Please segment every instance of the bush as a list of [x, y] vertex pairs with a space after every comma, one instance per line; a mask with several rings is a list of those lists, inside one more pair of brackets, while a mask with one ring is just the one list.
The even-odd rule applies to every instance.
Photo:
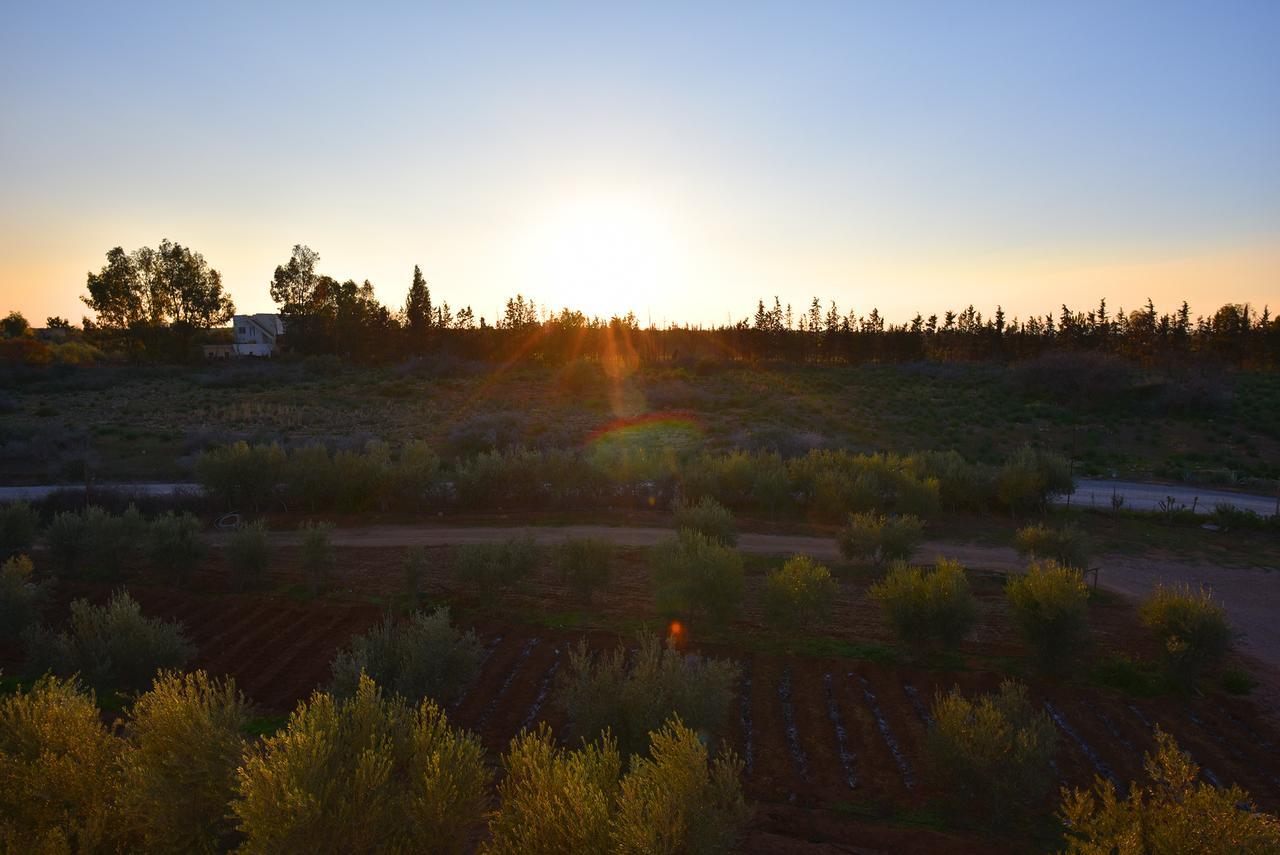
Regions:
[[595, 591], [607, 585], [612, 575], [613, 545], [608, 541], [596, 539], [570, 539], [559, 546], [555, 553], [555, 566], [561, 580], [572, 588], [578, 597], [586, 601], [591, 599]]
[[247, 853], [415, 851], [465, 852], [484, 814], [489, 776], [484, 764], [484, 748], [475, 736], [451, 729], [441, 709], [427, 700], [415, 709], [399, 698], [385, 698], [371, 679], [363, 677], [352, 698], [340, 701], [320, 691], [297, 707], [282, 732], [264, 739], [245, 759], [237, 774], [238, 799], [231, 804], [244, 840], [241, 850]]
[[910, 566], [903, 561], [894, 561], [885, 577], [869, 589], [870, 597], [880, 604], [887, 621], [901, 640], [917, 649], [937, 644], [953, 647], [961, 643], [971, 630], [977, 618], [977, 603], [973, 595], [963, 566], [957, 561], [940, 558], [932, 571]]
[[403, 565], [406, 581], [406, 591], [410, 598], [412, 604], [416, 606], [420, 596], [422, 581], [428, 567], [428, 555], [425, 548], [419, 546], [406, 549], [403, 561]]
[[1169, 587], [1159, 584], [1153, 594], [1140, 608], [1141, 621], [1160, 639], [1165, 663], [1172, 680], [1185, 686], [1193, 685], [1204, 671], [1220, 663], [1231, 647], [1233, 633], [1224, 608], [1214, 600], [1208, 590], [1193, 591], [1188, 585]]
[[1011, 577], [1005, 585], [1005, 595], [1013, 622], [1025, 640], [1034, 648], [1041, 667], [1049, 671], [1064, 670], [1080, 651], [1089, 636], [1087, 609], [1089, 590], [1079, 570], [1050, 561], [1032, 563], [1025, 574]]
[[1082, 570], [1088, 569], [1090, 554], [1089, 545], [1083, 533], [1073, 526], [1053, 528], [1043, 524], [1025, 526], [1018, 530], [1015, 536], [1015, 545], [1020, 554], [1036, 559], [1047, 559]]
[[619, 804], [612, 831], [613, 851], [636, 853], [665, 852], [732, 853], [751, 814], [740, 789], [741, 762], [732, 754], [721, 755], [708, 764], [708, 750], [696, 732], [676, 718], [650, 736], [650, 757], [633, 756], [629, 773], [621, 781]]
[[195, 476], [211, 498], [227, 509], [248, 508], [258, 512], [269, 505], [285, 470], [286, 454], [278, 444], [250, 445], [241, 441], [236, 443], [207, 451], [200, 455], [195, 462]]
[[786, 562], [783, 566], [766, 577], [761, 595], [766, 618], [772, 623], [789, 628], [824, 624], [830, 617], [839, 588], [828, 568], [803, 555], [797, 555]]
[[1059, 816], [1068, 830], [1068, 852], [1089, 855], [1116, 852], [1170, 853], [1271, 853], [1280, 851], [1280, 823], [1274, 815], [1259, 812], [1248, 794], [1237, 785], [1221, 790], [1198, 780], [1199, 768], [1178, 747], [1173, 737], [1157, 729], [1155, 751], [1144, 758], [1148, 781], [1144, 787], [1133, 781], [1126, 798], [1121, 801], [1112, 782], [1097, 778], [1091, 791], [1078, 789], [1064, 793]]
[[53, 562], [60, 572], [72, 576], [76, 575], [87, 552], [84, 518], [80, 514], [72, 511], [63, 511], [54, 515], [45, 534], [45, 542]]
[[249, 706], [232, 681], [211, 680], [204, 671], [184, 675], [169, 671], [157, 675], [151, 688], [133, 703], [127, 733], [131, 747], [123, 754], [123, 801], [142, 845], [147, 851], [211, 852], [226, 849], [233, 826], [227, 811], [235, 790], [236, 774], [245, 746], [241, 733], [249, 718]]
[[923, 524], [919, 518], [909, 515], [885, 515], [867, 512], [850, 514], [847, 525], [840, 531], [838, 538], [842, 554], [849, 560], [867, 561], [879, 564], [892, 560], [906, 560], [915, 552], [923, 538]]
[[270, 561], [271, 551], [265, 520], [260, 519], [249, 523], [233, 533], [226, 547], [226, 555], [230, 565], [233, 584], [236, 589], [243, 589], [246, 584], [260, 580], [265, 573]]
[[25, 629], [39, 623], [41, 616], [49, 601], [49, 588], [47, 584], [33, 581], [34, 568], [30, 558], [24, 555], [10, 557], [0, 568], [0, 641], [11, 641], [17, 639]]
[[556, 681], [556, 702], [567, 712], [570, 734], [576, 739], [595, 739], [607, 730], [614, 734], [624, 755], [642, 751], [649, 732], [659, 727], [674, 714], [700, 733], [715, 734], [721, 729], [734, 697], [734, 688], [740, 676], [740, 668], [733, 662], [683, 654], [661, 644], [653, 633], [640, 634], [628, 669], [626, 649], [621, 644], [611, 652], [591, 653], [583, 641], [569, 651], [568, 661]]
[[179, 584], [186, 584], [205, 558], [207, 547], [199, 519], [190, 514], [177, 514], [169, 513], [155, 519], [151, 524], [150, 537], [151, 560], [158, 570], [174, 575]]
[[75, 680], [44, 677], [27, 692], [0, 696], [0, 851], [15, 853], [115, 851], [120, 819], [114, 800], [120, 789], [117, 762], [123, 744], [105, 728], [93, 694], [82, 691]]
[[46, 541], [55, 566], [69, 576], [89, 575], [116, 581], [135, 564], [147, 539], [147, 524], [136, 507], [131, 504], [118, 517], [96, 505], [87, 506], [81, 513], [65, 511], [55, 515], [46, 533]]
[[547, 725], [543, 722], [534, 733], [521, 733], [511, 741], [508, 752], [502, 757], [503, 776], [498, 786], [499, 805], [488, 820], [489, 839], [482, 851], [488, 855], [523, 855], [527, 853], [610, 853], [610, 826], [615, 809], [622, 762], [615, 743], [607, 737], [596, 743], [586, 743], [578, 750], [558, 748]]
[[680, 531], [688, 530], [697, 532], [716, 542], [726, 546], [736, 546], [737, 536], [732, 515], [724, 506], [709, 496], [704, 496], [693, 504], [680, 500], [673, 505], [675, 528]]
[[351, 697], [356, 692], [362, 674], [367, 674], [380, 686], [414, 703], [429, 698], [444, 707], [455, 701], [478, 674], [483, 651], [482, 646], [473, 632], [461, 633], [450, 624], [448, 608], [441, 607], [431, 612], [416, 612], [406, 621], [398, 622], [389, 617], [365, 634], [354, 638], [349, 646], [339, 653], [332, 666], [331, 692], [339, 698]]
[[740, 788], [741, 763], [729, 754], [711, 760], [697, 733], [675, 719], [650, 735], [649, 757], [633, 756], [629, 771], [621, 776], [622, 762], [615, 744], [607, 737], [576, 750], [558, 748], [545, 724], [533, 733], [516, 736], [503, 760], [505, 775], [499, 786], [500, 806], [489, 821], [490, 840], [483, 850], [493, 855], [563, 852], [631, 853], [654, 852], [721, 853], [733, 851], [750, 814]]
[[950, 694], [937, 694], [932, 708], [933, 720], [925, 743], [940, 784], [971, 811], [981, 811], [995, 819], [1014, 811], [1036, 807], [1048, 792], [1053, 780], [1052, 760], [1057, 746], [1057, 733], [1046, 713], [1033, 711], [1023, 685], [1006, 680], [997, 691], [970, 701], [955, 688]]
[[1001, 505], [1014, 514], [1046, 509], [1051, 496], [1069, 493], [1075, 489], [1068, 460], [1058, 455], [1023, 446], [1010, 457], [999, 470], [996, 481], [996, 496]]
[[28, 503], [21, 501], [8, 503], [0, 507], [0, 560], [22, 553], [29, 552], [34, 542], [39, 522], [38, 516]]
[[318, 595], [327, 582], [336, 562], [330, 534], [334, 527], [332, 523], [308, 521], [300, 525], [299, 530], [301, 534], [301, 552], [300, 563], [311, 590], [313, 596]]
[[490, 593], [505, 589], [525, 580], [535, 569], [541, 556], [541, 549], [530, 535], [497, 542], [464, 545], [458, 548], [455, 561], [455, 574], [460, 582]]
[[409, 510], [420, 510], [429, 494], [436, 488], [439, 476], [440, 459], [428, 444], [421, 441], [412, 441], [401, 448], [400, 453], [389, 474], [388, 493], [397, 506]]
[[651, 556], [652, 580], [655, 587], [655, 603], [659, 613], [670, 616], [693, 615], [705, 616], [716, 622], [723, 622], [736, 614], [739, 608], [743, 586], [743, 562], [739, 554], [699, 533], [683, 529], [675, 538], [654, 548]]
[[37, 673], [50, 672], [60, 676], [78, 674], [90, 686], [99, 690], [139, 690], [148, 685], [158, 670], [182, 668], [194, 652], [179, 624], [144, 617], [138, 604], [125, 591], [119, 591], [103, 606], [94, 606], [84, 599], [71, 603], [71, 615], [68, 630], [56, 634], [44, 628], [31, 628], [23, 635], [29, 667]]

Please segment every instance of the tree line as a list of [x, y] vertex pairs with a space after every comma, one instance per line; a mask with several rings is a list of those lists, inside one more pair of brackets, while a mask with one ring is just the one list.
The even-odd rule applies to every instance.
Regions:
[[[501, 315], [488, 320], [468, 306], [456, 308], [435, 299], [419, 267], [415, 266], [402, 308], [392, 309], [375, 298], [372, 282], [336, 279], [319, 271], [319, 253], [297, 244], [287, 262], [276, 267], [269, 287], [285, 325], [282, 348], [301, 355], [333, 354], [351, 360], [378, 361], [437, 354], [465, 359], [559, 364], [577, 359], [665, 362], [681, 360], [766, 361], [858, 364], [864, 362], [1018, 360], [1057, 350], [1099, 351], [1153, 363], [1205, 357], [1243, 367], [1274, 368], [1280, 360], [1280, 318], [1246, 304], [1226, 303], [1210, 315], [1193, 315], [1186, 301], [1173, 311], [1160, 311], [1151, 300], [1135, 311], [1111, 310], [1103, 298], [1095, 309], [1081, 310], [1062, 305], [1058, 311], [1024, 318], [1008, 317], [1000, 305], [988, 316], [971, 305], [894, 324], [873, 308], [865, 314], [814, 298], [806, 308], [759, 300], [754, 313], [730, 324], [711, 327], [687, 324], [642, 327], [633, 313], [604, 319], [566, 308], [555, 312], [519, 294], [506, 301]], [[236, 310], [218, 274], [200, 254], [165, 239], [157, 249], [111, 250], [100, 272], [88, 274], [86, 303], [97, 316], [84, 322], [87, 335], [100, 346], [158, 359], [190, 354], [199, 332], [226, 324]]]

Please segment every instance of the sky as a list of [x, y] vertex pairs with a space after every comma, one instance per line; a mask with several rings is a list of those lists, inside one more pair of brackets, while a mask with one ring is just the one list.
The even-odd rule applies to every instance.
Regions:
[[634, 311], [641, 321], [716, 324], [747, 317], [760, 297], [806, 307], [813, 297], [897, 321], [972, 304], [987, 313], [1000, 303], [1010, 317], [1092, 306], [1173, 308], [1184, 299], [1207, 314], [1226, 301], [1280, 306], [1280, 10], [1278, 2], [1005, 2], [352, 4], [298, 3], [75, 4], [9, 1], [0, 10], [0, 313], [17, 308], [39, 326], [49, 314], [80, 320], [85, 278], [115, 245], [130, 250], [168, 238], [203, 252], [243, 311], [272, 311], [267, 283], [297, 242], [319, 251], [322, 273], [372, 282], [380, 299], [398, 309], [417, 263], [439, 299], [489, 318], [514, 293], [600, 315]]

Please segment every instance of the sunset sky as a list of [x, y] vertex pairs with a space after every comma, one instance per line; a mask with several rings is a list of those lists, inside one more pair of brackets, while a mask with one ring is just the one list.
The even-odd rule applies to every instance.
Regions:
[[1166, 310], [1185, 297], [1201, 313], [1230, 300], [1280, 308], [1280, 2], [1112, 3], [975, 2], [604, 4], [161, 4], [7, 3], [0, 19], [0, 313], [17, 308], [39, 326], [52, 313], [80, 320], [86, 271], [99, 269], [109, 247], [153, 245], [166, 237], [197, 249], [218, 269], [241, 311], [272, 311], [266, 283], [296, 242], [317, 249], [329, 275], [373, 280], [380, 298], [398, 308], [418, 263], [438, 297], [487, 317], [514, 292], [600, 314], [634, 310], [641, 320], [722, 323], [749, 315], [758, 297], [779, 296], [801, 308], [815, 295], [896, 320], [973, 302], [986, 313], [1000, 302], [1010, 316], [1097, 304], [1135, 309], [1150, 296]]

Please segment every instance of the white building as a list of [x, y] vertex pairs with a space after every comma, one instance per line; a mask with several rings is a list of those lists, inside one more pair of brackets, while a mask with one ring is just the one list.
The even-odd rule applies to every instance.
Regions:
[[283, 324], [279, 315], [262, 313], [250, 315], [235, 315], [233, 319], [232, 343], [205, 345], [204, 350], [206, 358], [221, 358], [251, 356], [256, 357], [270, 357], [277, 351], [277, 339], [283, 332]]

